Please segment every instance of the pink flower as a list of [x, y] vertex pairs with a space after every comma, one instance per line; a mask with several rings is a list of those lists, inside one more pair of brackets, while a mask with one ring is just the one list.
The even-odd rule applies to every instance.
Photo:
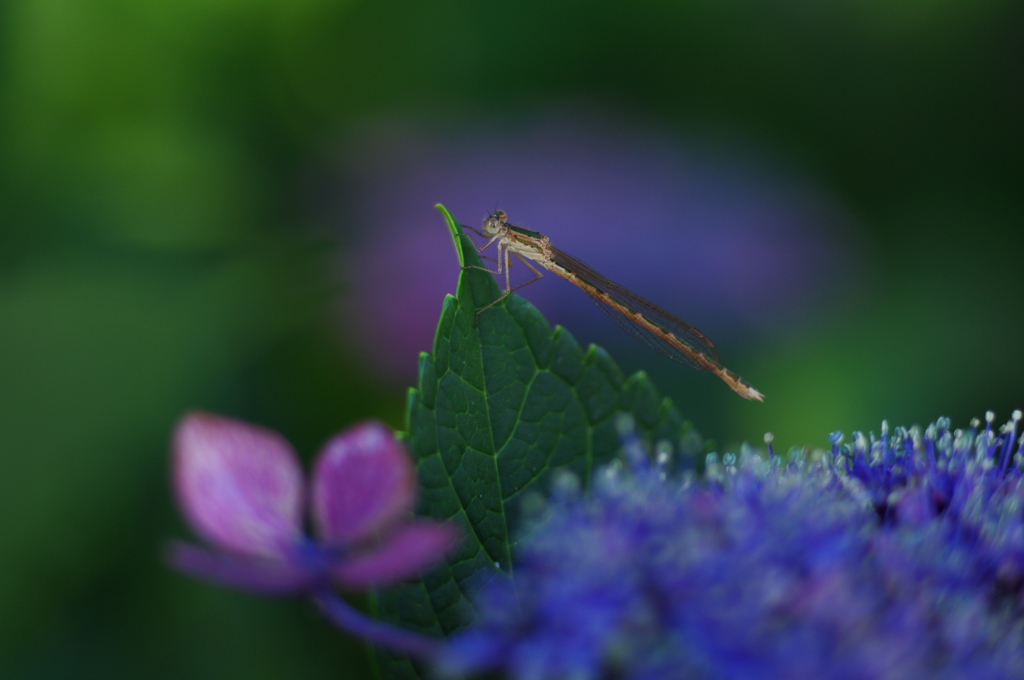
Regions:
[[[232, 419], [204, 413], [190, 413], [179, 422], [173, 438], [173, 488], [185, 518], [208, 547], [177, 543], [172, 546], [170, 558], [177, 569], [226, 585], [269, 594], [310, 594], [322, 601], [332, 582], [353, 590], [393, 584], [416, 575], [436, 563], [456, 544], [456, 534], [450, 527], [432, 521], [414, 519], [411, 513], [416, 501], [416, 473], [403, 447], [383, 425], [372, 422], [357, 425], [329, 439], [313, 466], [312, 482], [307, 492], [301, 466], [290, 444], [275, 432]], [[311, 538], [303, 531], [303, 515], [308, 500], [316, 538]]]

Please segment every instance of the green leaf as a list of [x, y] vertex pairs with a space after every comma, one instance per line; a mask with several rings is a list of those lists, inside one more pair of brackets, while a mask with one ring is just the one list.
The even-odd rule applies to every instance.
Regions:
[[[419, 386], [408, 394], [406, 442], [417, 464], [421, 488], [421, 514], [454, 523], [465, 537], [458, 552], [422, 580], [376, 594], [377, 615], [396, 624], [445, 637], [473, 619], [472, 596], [491, 579], [514, 577], [511, 544], [520, 537], [520, 500], [529, 490], [547, 496], [555, 472], [570, 469], [586, 483], [595, 467], [612, 459], [621, 448], [614, 424], [619, 413], [632, 413], [639, 434], [649, 442], [667, 440], [684, 456], [680, 466], [693, 466], [692, 454], [700, 451], [699, 439], [668, 399], [662, 399], [646, 374], [640, 372], [626, 379], [606, 351], [592, 344], [585, 352], [565, 328], [551, 326], [533, 305], [514, 293], [477, 315], [477, 311], [501, 297], [502, 292], [492, 275], [484, 270], [476, 248], [447, 210], [438, 204], [447, 221], [462, 268], [456, 295], [445, 298], [432, 353], [422, 353], [419, 364]], [[381, 676], [386, 679], [421, 677], [407, 659], [377, 650], [376, 657]]]

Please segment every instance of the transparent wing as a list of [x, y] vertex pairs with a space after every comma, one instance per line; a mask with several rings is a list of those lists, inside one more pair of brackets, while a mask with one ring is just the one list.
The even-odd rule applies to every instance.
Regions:
[[694, 327], [618, 284], [611, 281], [574, 257], [551, 246], [552, 257], [555, 264], [574, 274], [581, 280], [626, 307], [640, 313], [645, 319], [679, 342], [679, 347], [598, 298], [593, 298], [599, 308], [617, 324], [636, 339], [671, 359], [698, 370], [709, 370], [694, 358], [694, 354], [700, 354], [715, 364], [719, 363], [717, 352], [710, 340]]

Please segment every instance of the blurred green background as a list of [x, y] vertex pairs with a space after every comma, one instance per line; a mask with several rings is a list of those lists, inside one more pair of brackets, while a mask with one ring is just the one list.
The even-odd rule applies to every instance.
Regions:
[[[728, 444], [774, 430], [778, 443], [823, 445], [828, 430], [874, 429], [882, 418], [909, 424], [949, 414], [957, 425], [991, 407], [1003, 418], [1020, 405], [1024, 371], [1021, 254], [1024, 194], [1024, 4], [1010, 0], [699, 1], [695, 2], [340, 2], [332, 0], [7, 0], [0, 10], [0, 676], [16, 678], [369, 677], [366, 650], [332, 631], [304, 603], [263, 600], [198, 584], [163, 568], [159, 555], [165, 538], [187, 536], [167, 489], [167, 441], [174, 422], [186, 408], [203, 408], [263, 423], [284, 432], [307, 460], [331, 433], [363, 417], [402, 426], [404, 385], [379, 379], [337, 328], [360, 319], [338, 316], [340, 255], [361, 228], [355, 208], [326, 215], [316, 197], [333, 191], [335, 167], [353, 164], [342, 141], [377, 120], [440, 126], [479, 119], [506, 126], [568, 101], [649, 120], [680, 134], [739, 140], [797, 168], [851, 214], [860, 248], [845, 255], [859, 278], [840, 302], [824, 305], [792, 331], [757, 342], [729, 341], [730, 362], [769, 396], [764, 405], [750, 406], [716, 384], [707, 394], [686, 391], [688, 374], [655, 379], [704, 433]], [[630, 370], [647, 364], [641, 354], [621, 360]], [[500, 196], [480, 196], [480, 214]]]

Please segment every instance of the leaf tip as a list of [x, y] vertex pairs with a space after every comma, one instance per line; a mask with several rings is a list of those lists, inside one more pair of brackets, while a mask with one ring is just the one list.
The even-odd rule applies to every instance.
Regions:
[[463, 235], [461, 226], [442, 203], [438, 203], [433, 206], [442, 213], [445, 219], [451, 235], [461, 267], [465, 267], [465, 260], [460, 237]]

